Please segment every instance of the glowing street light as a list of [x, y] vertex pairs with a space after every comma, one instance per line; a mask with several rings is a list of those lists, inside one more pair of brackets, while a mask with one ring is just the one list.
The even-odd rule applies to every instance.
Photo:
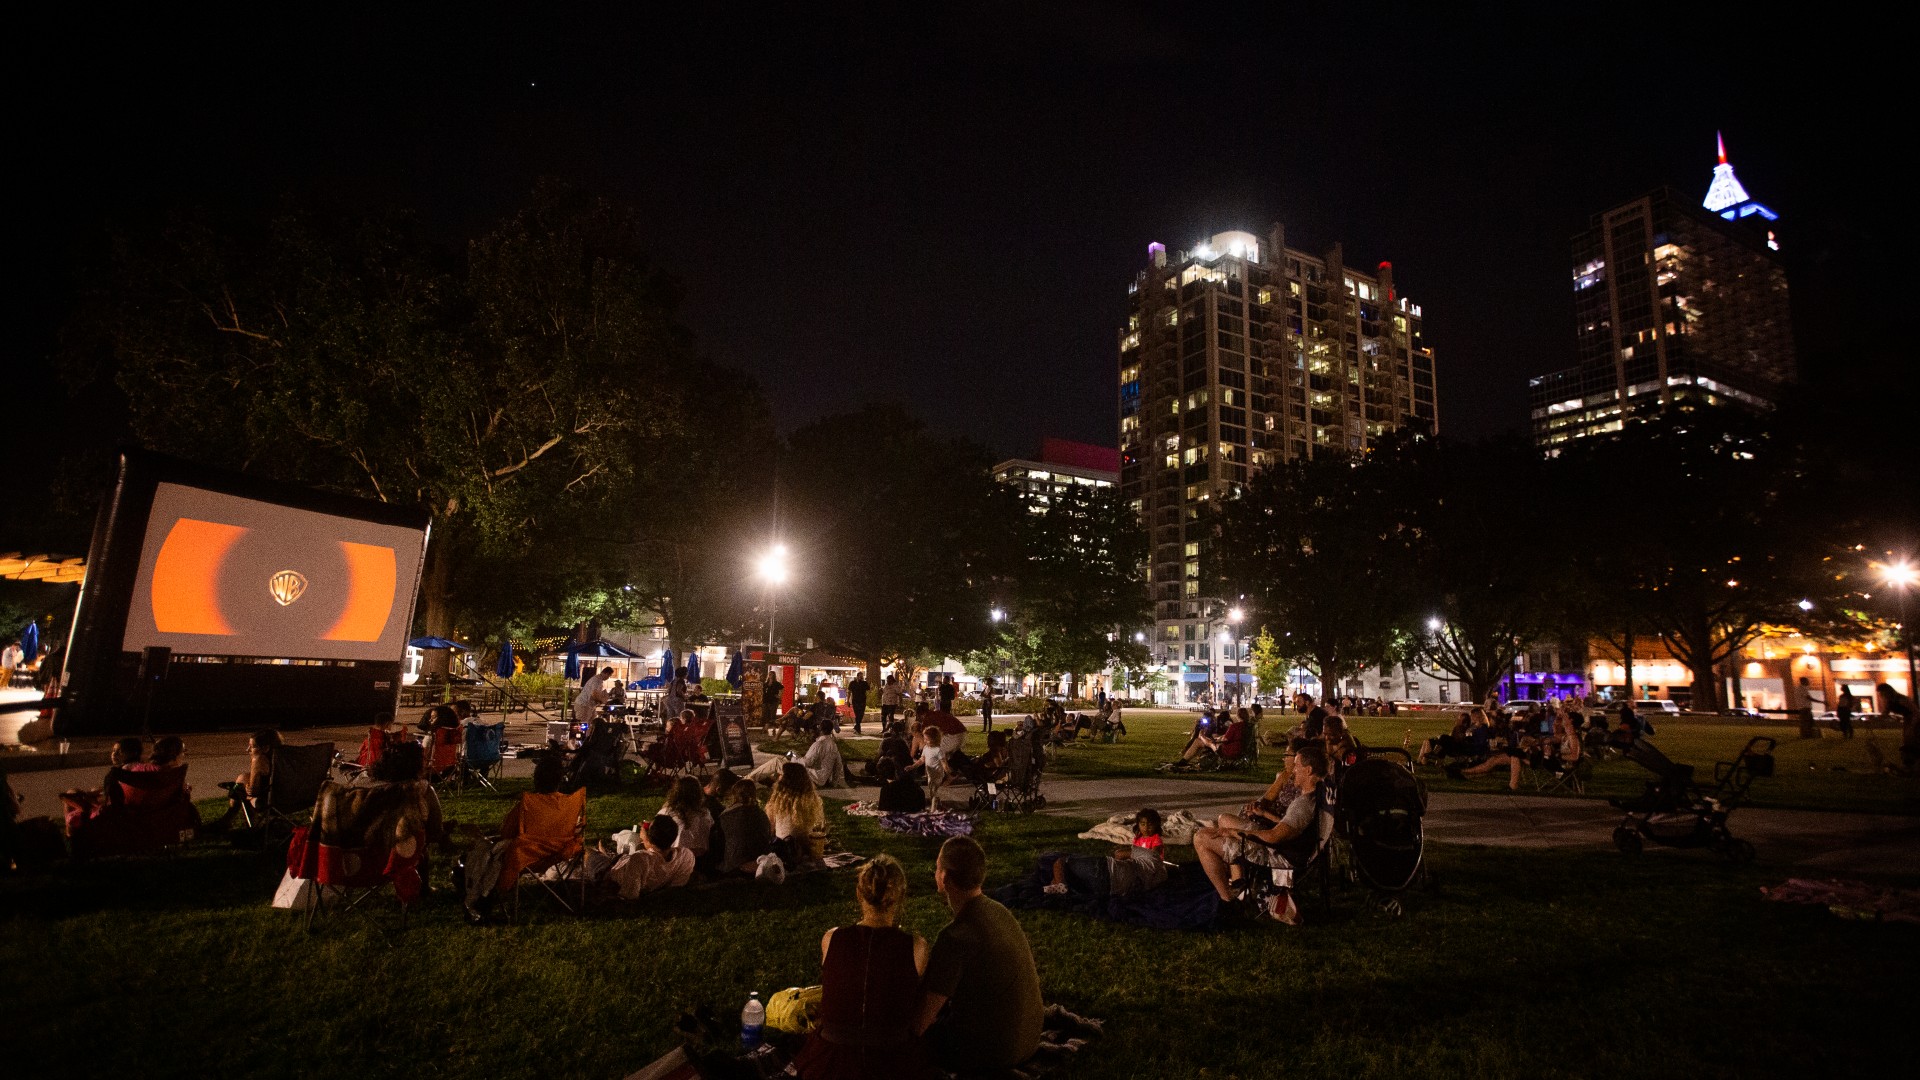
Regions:
[[1912, 697], [1916, 691], [1916, 660], [1914, 652], [1914, 633], [1909, 610], [1909, 596], [1914, 586], [1920, 582], [1920, 567], [1916, 567], [1905, 558], [1894, 563], [1882, 566], [1880, 571], [1882, 579], [1889, 587], [1896, 589], [1899, 595], [1899, 612], [1901, 632], [1907, 654], [1908, 665], [1907, 694]]
[[1436, 616], [1430, 618], [1427, 623], [1429, 631], [1437, 632], [1443, 627], [1443, 620]]
[[775, 622], [777, 611], [778, 587], [784, 584], [790, 576], [787, 560], [788, 552], [786, 545], [776, 542], [758, 559], [757, 574], [769, 588], [769, 617], [767, 651], [772, 652], [774, 644]]
[[998, 606], [990, 610], [990, 620], [995, 623], [1003, 622], [1006, 617], [1006, 612]]

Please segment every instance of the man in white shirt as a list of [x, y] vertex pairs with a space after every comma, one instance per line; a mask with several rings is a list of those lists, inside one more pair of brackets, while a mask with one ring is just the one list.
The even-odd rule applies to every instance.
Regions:
[[11, 684], [13, 674], [23, 658], [23, 652], [17, 642], [9, 642], [4, 649], [0, 649], [0, 689]]
[[612, 667], [607, 667], [585, 680], [573, 703], [573, 718], [577, 724], [588, 724], [593, 718], [599, 709], [609, 699], [604, 685], [613, 673]]

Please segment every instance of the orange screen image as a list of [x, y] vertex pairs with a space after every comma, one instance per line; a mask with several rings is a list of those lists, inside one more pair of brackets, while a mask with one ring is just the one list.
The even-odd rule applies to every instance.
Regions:
[[128, 652], [151, 645], [167, 645], [177, 652], [298, 658], [397, 659], [403, 650], [425, 537], [423, 531], [310, 511], [162, 482], [157, 489], [123, 644]]

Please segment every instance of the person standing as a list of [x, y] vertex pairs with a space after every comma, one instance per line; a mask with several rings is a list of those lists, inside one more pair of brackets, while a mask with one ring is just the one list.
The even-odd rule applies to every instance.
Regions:
[[1814, 739], [1819, 737], [1814, 721], [1815, 711], [1809, 679], [1803, 676], [1795, 684], [1790, 684], [1791, 697], [1788, 703], [1789, 708], [1799, 721], [1799, 736], [1803, 739]]
[[[856, 735], [861, 734], [862, 723], [867, 706], [870, 685], [863, 672], [858, 672], [848, 685], [849, 703], [853, 718], [853, 730]], [[883, 723], [883, 730], [887, 726]]]
[[936, 1066], [965, 1074], [1001, 1071], [1029, 1058], [1039, 1046], [1045, 1006], [1030, 943], [1016, 918], [1000, 903], [982, 894], [986, 865], [985, 851], [971, 837], [953, 837], [942, 846], [935, 867], [935, 884], [953, 914], [953, 920], [941, 931], [931, 951], [922, 982], [920, 1010], [913, 1028], [924, 1036]]
[[1853, 717], [1858, 707], [1858, 700], [1849, 687], [1843, 684], [1836, 705], [1836, 714], [1837, 726], [1843, 739], [1853, 739]]
[[991, 732], [995, 698], [995, 687], [994, 680], [986, 679], [981, 692], [980, 710], [983, 721], [983, 732]]
[[23, 652], [18, 641], [10, 641], [4, 649], [0, 649], [0, 688], [10, 687], [14, 672], [19, 665], [23, 656]]
[[766, 680], [763, 684], [763, 698], [765, 717], [765, 726], [771, 728], [775, 720], [781, 716], [784, 711], [784, 686], [780, 681], [775, 668], [769, 664]]
[[951, 713], [958, 693], [958, 687], [951, 674], [943, 676], [938, 688], [940, 712]]
[[880, 703], [881, 722], [883, 732], [890, 731], [904, 703], [905, 693], [896, 674], [888, 674], [881, 690]]
[[593, 720], [599, 709], [609, 699], [604, 684], [613, 676], [613, 669], [609, 666], [592, 675], [585, 680], [573, 703], [572, 710], [574, 720], [577, 725], [587, 725]]
[[1807, 710], [1807, 727], [1813, 731], [1812, 737], [1818, 738], [1816, 721], [1818, 717], [1826, 712], [1824, 689], [1811, 687], [1808, 677], [1803, 677], [1799, 680], [1802, 690], [1802, 694]]

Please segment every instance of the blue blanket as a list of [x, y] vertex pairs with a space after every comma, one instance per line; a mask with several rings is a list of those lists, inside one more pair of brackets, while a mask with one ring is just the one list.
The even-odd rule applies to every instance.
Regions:
[[1125, 896], [1101, 895], [1070, 889], [1066, 894], [1048, 895], [1043, 889], [1052, 880], [1049, 868], [1054, 857], [1065, 853], [1046, 853], [1029, 875], [991, 892], [992, 897], [1011, 908], [1034, 908], [1072, 912], [1125, 924], [1168, 930], [1204, 930], [1217, 926], [1221, 902], [1198, 866], [1170, 866], [1166, 882], [1158, 888]]

